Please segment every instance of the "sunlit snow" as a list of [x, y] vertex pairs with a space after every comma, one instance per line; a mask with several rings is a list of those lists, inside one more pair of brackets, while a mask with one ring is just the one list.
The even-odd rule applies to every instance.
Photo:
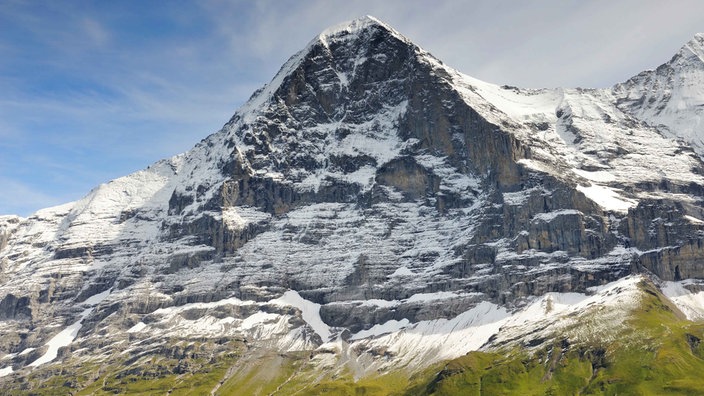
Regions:
[[80, 315], [80, 319], [64, 329], [49, 340], [46, 344], [48, 347], [47, 351], [40, 357], [28, 365], [31, 367], [37, 367], [55, 360], [58, 355], [58, 352], [60, 348], [70, 345], [76, 337], [80, 329], [81, 329], [83, 320], [94, 310], [94, 306], [105, 300], [110, 295], [110, 289], [87, 298], [83, 304], [92, 306], [91, 307], [84, 310]]
[[12, 373], [13, 372], [13, 368], [10, 366], [0, 369], [0, 377], [3, 377], [8, 375]]
[[295, 291], [291, 290], [285, 293], [282, 297], [272, 301], [273, 303], [293, 306], [301, 310], [302, 314], [302, 317], [321, 338], [325, 342], [329, 340], [331, 336], [331, 334], [329, 326], [323, 322], [320, 316], [320, 305], [304, 299]]

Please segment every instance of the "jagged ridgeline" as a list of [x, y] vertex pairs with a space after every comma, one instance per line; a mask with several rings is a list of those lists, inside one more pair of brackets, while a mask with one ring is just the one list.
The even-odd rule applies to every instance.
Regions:
[[83, 200], [39, 211], [28, 218], [0, 216], [0, 381], [5, 394], [602, 394], [695, 394], [702, 391], [704, 298], [704, 223], [703, 198], [704, 35], [697, 35], [666, 64], [608, 89], [523, 89], [485, 83], [451, 69], [384, 23], [365, 17], [324, 31], [297, 54], [220, 129], [184, 153], [93, 189]]

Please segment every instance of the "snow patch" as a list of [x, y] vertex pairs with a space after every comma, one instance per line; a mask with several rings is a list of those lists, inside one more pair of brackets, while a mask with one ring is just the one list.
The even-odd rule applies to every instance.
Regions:
[[[465, 354], [473, 350], [477, 350], [488, 341], [491, 336], [497, 333], [503, 323], [510, 315], [505, 309], [489, 302], [482, 302], [475, 307], [452, 319], [441, 319], [419, 322], [412, 325], [406, 325], [397, 331], [371, 339], [361, 339], [355, 342], [364, 345], [365, 349], [372, 349], [376, 347], [385, 347], [396, 356], [394, 364], [400, 364], [424, 365], [441, 360], [454, 358]], [[400, 327], [400, 322], [388, 322], [380, 327], [369, 329], [367, 335], [374, 336], [378, 332], [388, 329], [395, 325]], [[360, 332], [354, 336], [361, 337]]]
[[458, 297], [458, 294], [451, 292], [444, 292], [440, 292], [430, 293], [418, 293], [413, 295], [407, 299], [404, 300], [404, 302], [412, 303], [419, 302], [427, 302], [446, 299], [454, 298]]
[[12, 373], [13, 371], [13, 370], [12, 366], [10, 366], [0, 369], [0, 377], [3, 377], [8, 375]]
[[571, 215], [580, 215], [581, 213], [580, 211], [572, 209], [564, 209], [562, 210], [558, 210], [545, 213], [541, 213], [537, 214], [533, 217], [533, 220], [537, 220], [546, 222], [550, 222], [556, 218], [560, 216]]
[[271, 322], [276, 320], [281, 316], [276, 314], [259, 311], [259, 312], [251, 315], [243, 320], [240, 324], [240, 328], [243, 330], [250, 330], [262, 324], [267, 322]]
[[60, 332], [47, 342], [48, 349], [43, 356], [40, 357], [28, 365], [31, 367], [37, 367], [55, 360], [58, 355], [58, 350], [63, 347], [70, 345], [76, 337], [82, 325], [83, 318], [80, 319]]
[[587, 171], [579, 169], [573, 169], [574, 173], [591, 181], [596, 182], [603, 182], [608, 183], [616, 180], [616, 176], [606, 171]]
[[92, 305], [97, 305], [99, 304], [107, 298], [111, 291], [112, 290], [107, 290], [92, 296], [85, 300], [83, 304], [94, 306]]
[[242, 230], [250, 223], [257, 223], [266, 221], [270, 219], [271, 215], [251, 207], [240, 206], [238, 207], [230, 207], [222, 209], [222, 217], [223, 221], [229, 228], [237, 230]]
[[92, 306], [82, 312], [79, 319], [56, 335], [45, 344], [48, 348], [44, 355], [40, 357], [28, 365], [31, 367], [37, 367], [41, 365], [55, 360], [58, 355], [58, 350], [63, 347], [70, 345], [76, 337], [82, 325], [83, 320], [94, 310], [94, 306], [106, 299], [110, 293], [110, 289], [87, 298], [84, 304]]
[[615, 189], [598, 185], [592, 185], [587, 187], [578, 184], [577, 189], [590, 199], [606, 210], [623, 213], [625, 213], [631, 208], [637, 206], [638, 202], [635, 200], [622, 197]]
[[393, 272], [390, 276], [391, 277], [411, 276], [415, 275], [415, 273], [407, 267], [405, 266], [401, 266]]
[[694, 224], [704, 224], [704, 220], [699, 219], [695, 217], [688, 215], [684, 215], [683, 217], [690, 222]]
[[370, 368], [398, 367], [398, 365], [423, 365], [442, 360], [456, 358], [474, 350], [480, 350], [493, 336], [498, 339], [492, 343], [513, 342], [521, 339], [526, 335], [542, 331], [546, 328], [558, 329], [576, 324], [580, 320], [580, 315], [594, 306], [613, 311], [614, 318], [625, 318], [624, 312], [633, 308], [639, 299], [640, 292], [636, 285], [643, 279], [639, 276], [632, 276], [602, 286], [591, 288], [592, 295], [577, 293], [550, 293], [535, 299], [529, 305], [518, 311], [510, 314], [505, 308], [486, 301], [481, 302], [473, 308], [451, 319], [442, 319], [422, 321], [412, 324], [401, 321], [389, 321], [354, 334], [351, 339], [353, 348], [369, 350], [376, 348], [385, 348], [394, 355], [394, 359]]
[[661, 286], [662, 293], [667, 297], [684, 313], [688, 320], [697, 321], [704, 320], [704, 291], [701, 291], [694, 293], [684, 287], [682, 282], [665, 281]]
[[20, 351], [19, 356], [22, 356], [27, 354], [35, 350], [37, 348], [25, 348], [21, 353]]
[[405, 318], [400, 321], [394, 320], [389, 320], [383, 324], [379, 324], [375, 325], [369, 329], [360, 331], [354, 334], [349, 340], [356, 340], [360, 339], [373, 337], [385, 334], [399, 331], [404, 328], [408, 326], [411, 322]]
[[314, 303], [303, 298], [296, 291], [290, 290], [279, 298], [271, 301], [272, 303], [287, 306], [292, 306], [301, 310], [303, 320], [318, 334], [324, 343], [330, 340], [331, 334], [329, 326], [323, 322], [320, 316], [320, 304]]
[[148, 326], [146, 324], [142, 322], [139, 322], [133, 326], [129, 329], [128, 328], [127, 333], [136, 333], [140, 332]]

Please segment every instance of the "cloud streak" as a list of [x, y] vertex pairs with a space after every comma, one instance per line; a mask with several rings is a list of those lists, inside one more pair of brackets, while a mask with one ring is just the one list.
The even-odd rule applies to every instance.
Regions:
[[28, 206], [39, 208], [45, 208], [58, 205], [63, 203], [70, 202], [65, 197], [50, 195], [40, 189], [22, 183], [16, 180], [0, 177], [0, 184], [6, 193], [0, 195], [0, 207], [7, 208], [6, 213], [9, 214], [19, 213]]

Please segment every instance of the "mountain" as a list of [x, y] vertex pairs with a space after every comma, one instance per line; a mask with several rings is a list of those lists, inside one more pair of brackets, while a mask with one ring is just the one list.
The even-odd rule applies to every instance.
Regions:
[[643, 72], [624, 83], [615, 86], [614, 91], [618, 97], [617, 106], [623, 111], [659, 129], [665, 136], [684, 139], [701, 155], [704, 150], [704, 142], [702, 132], [704, 127], [704, 34], [700, 33], [694, 36], [671, 60], [652, 71]]
[[39, 211], [28, 218], [0, 216], [0, 382], [9, 394], [329, 394], [586, 393], [643, 392], [692, 394], [703, 386], [697, 374], [704, 366], [704, 293], [704, 206], [701, 116], [702, 36], [697, 34], [669, 63], [608, 89], [523, 89], [486, 83], [453, 70], [376, 18], [366, 17], [326, 30], [286, 62], [271, 82], [253, 95], [222, 128], [189, 151], [100, 186], [79, 201]]

